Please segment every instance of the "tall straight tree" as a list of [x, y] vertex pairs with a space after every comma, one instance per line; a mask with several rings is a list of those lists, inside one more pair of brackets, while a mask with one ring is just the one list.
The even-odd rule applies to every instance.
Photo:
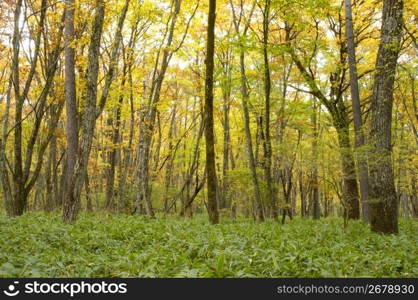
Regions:
[[276, 197], [273, 189], [271, 169], [272, 165], [272, 149], [270, 129], [270, 116], [271, 76], [268, 51], [270, 16], [270, 12], [271, 0], [265, 0], [264, 7], [262, 8], [263, 22], [263, 31], [262, 43], [264, 66], [264, 88], [265, 104], [264, 111], [265, 127], [263, 148], [264, 150], [264, 163], [263, 161], [265, 178], [267, 185], [267, 191], [272, 217], [277, 220]]
[[394, 181], [394, 177], [392, 161], [392, 145], [391, 136], [393, 93], [396, 70], [402, 35], [403, 19], [403, 0], [384, 0], [383, 5], [381, 32], [380, 42], [377, 56], [371, 108], [370, 142], [371, 146], [370, 173], [370, 206], [371, 210], [370, 219], [372, 231], [382, 233], [398, 233], [398, 209], [397, 196]]
[[216, 0], [209, 0], [209, 7], [207, 34], [206, 57], [205, 62], [206, 66], [205, 83], [205, 104], [204, 115], [205, 129], [206, 151], [206, 161], [208, 205], [207, 205], [210, 224], [215, 224], [219, 223], [219, 217], [217, 203], [217, 182], [216, 175], [214, 137], [213, 99], [213, 89], [214, 57], [215, 35], [216, 4]]
[[70, 184], [71, 178], [71, 174], [73, 174], [75, 164], [77, 156], [78, 144], [78, 116], [76, 100], [75, 62], [75, 52], [74, 47], [71, 43], [75, 37], [74, 32], [74, 18], [75, 0], [65, 0], [65, 49], [64, 47], [65, 54], [65, 90], [66, 112], [67, 121], [66, 125], [67, 147], [67, 188]]
[[318, 169], [318, 146], [319, 130], [318, 113], [320, 110], [320, 105], [318, 105], [316, 97], [312, 97], [312, 103], [313, 101], [311, 119], [313, 128], [312, 151], [313, 161], [314, 161], [311, 179], [311, 183], [312, 193], [311, 191], [312, 199], [312, 215], [314, 219], [319, 220], [320, 218], [320, 205], [319, 192]]
[[348, 58], [350, 81], [350, 86], [355, 134], [355, 146], [357, 149], [357, 153], [358, 172], [360, 187], [360, 193], [362, 208], [362, 216], [365, 221], [369, 221], [369, 206], [367, 202], [368, 192], [368, 169], [367, 160], [361, 152], [361, 148], [365, 142], [364, 132], [362, 127], [363, 125], [360, 106], [360, 98], [358, 82], [358, 74], [357, 70], [355, 49], [354, 30], [352, 15], [352, 5], [351, 0], [344, 0], [345, 4], [345, 18]]

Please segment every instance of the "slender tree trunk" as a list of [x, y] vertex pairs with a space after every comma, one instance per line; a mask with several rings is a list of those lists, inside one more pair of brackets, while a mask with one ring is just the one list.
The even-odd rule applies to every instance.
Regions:
[[359, 219], [360, 215], [358, 196], [358, 187], [355, 170], [355, 164], [353, 154], [352, 154], [349, 136], [349, 127], [347, 122], [341, 122], [345, 124], [339, 123], [336, 127], [340, 150], [341, 162], [342, 166], [343, 184], [343, 198], [345, 203], [347, 216], [348, 219]]
[[[57, 145], [56, 138], [55, 134], [54, 134], [49, 145], [49, 153], [46, 166], [45, 175], [46, 188], [46, 192], [45, 211], [52, 211], [55, 207], [56, 202], [55, 201], [56, 194], [54, 192], [56, 187], [55, 185], [56, 183], [54, 179], [56, 178], [54, 174], [56, 174], [55, 168], [56, 162], [56, 157]], [[51, 105], [50, 109], [49, 118], [48, 122], [49, 130], [54, 131], [54, 123], [53, 125], [54, 114], [56, 111], [55, 105]]]
[[320, 218], [320, 206], [319, 193], [318, 170], [318, 141], [319, 133], [317, 116], [318, 112], [318, 107], [316, 99], [313, 96], [313, 110], [311, 119], [313, 126], [312, 154], [314, 163], [313, 168], [311, 180], [312, 196], [312, 215], [314, 219], [319, 220]]
[[86, 194], [86, 208], [87, 212], [91, 212], [93, 211], [93, 207], [92, 203], [91, 194], [90, 184], [88, 171], [87, 171], [85, 179], [85, 181], [84, 185]]
[[360, 192], [362, 207], [362, 215], [364, 220], [369, 223], [369, 216], [370, 218], [369, 206], [367, 202], [368, 192], [368, 169], [367, 160], [363, 153], [362, 148], [365, 142], [364, 132], [362, 127], [363, 125], [360, 106], [360, 98], [358, 82], [358, 76], [356, 62], [355, 46], [353, 22], [352, 17], [351, 0], [344, 0], [345, 2], [346, 27], [347, 47], [349, 67], [352, 107], [354, 120], [355, 136], [355, 144], [358, 167], [358, 171], [360, 187]]
[[306, 187], [304, 183], [303, 172], [301, 171], [299, 175], [299, 187], [300, 191], [301, 209], [301, 217], [304, 218], [307, 216], [308, 207], [307, 202], [307, 198], [309, 195], [309, 188]]
[[15, 122], [16, 124], [14, 132], [14, 171], [12, 201], [10, 204], [10, 211], [8, 211], [8, 216], [17, 216], [21, 215], [25, 204], [21, 194], [24, 190], [24, 182], [22, 182], [23, 175], [22, 164], [22, 148], [21, 144], [22, 134], [22, 111], [23, 101], [20, 96], [19, 60], [20, 40], [20, 30], [19, 26], [22, 4], [22, 0], [17, 0], [14, 15], [14, 30], [12, 42], [13, 47], [12, 72], [15, 100]]
[[392, 116], [393, 92], [397, 63], [402, 35], [403, 17], [403, 0], [384, 0], [382, 16], [381, 36], [376, 63], [376, 70], [374, 82], [371, 109], [371, 118], [370, 141], [371, 146], [370, 167], [370, 208], [371, 212], [370, 219], [372, 231], [382, 233], [398, 233], [398, 207], [391, 156], [392, 154], [391, 134]]
[[[120, 94], [115, 110], [114, 108], [115, 119], [111, 118], [108, 119], [108, 125], [113, 127], [111, 131], [110, 137], [112, 142], [112, 147], [108, 154], [108, 161], [109, 165], [106, 171], [106, 206], [107, 209], [111, 209], [113, 205], [115, 208], [115, 203], [113, 203], [114, 193], [115, 171], [116, 171], [117, 155], [119, 151], [120, 132], [121, 120], [121, 112], [123, 100], [124, 100], [123, 91], [121, 91], [121, 96]], [[125, 88], [126, 74], [126, 65], [124, 65], [123, 76], [122, 80], [121, 85], [122, 90]]]
[[209, 220], [211, 224], [215, 224], [219, 223], [219, 217], [217, 203], [217, 185], [215, 159], [215, 143], [214, 130], [213, 107], [213, 83], [214, 61], [215, 31], [216, 7], [216, 0], [209, 0], [208, 24], [207, 35], [206, 56], [205, 63], [206, 67], [205, 82], [205, 99], [204, 122], [205, 130], [206, 152], [207, 191], [208, 207]]
[[168, 148], [167, 166], [165, 170], [165, 175], [164, 198], [164, 202], [163, 206], [164, 208], [164, 212], [167, 212], [168, 206], [168, 199], [169, 189], [171, 185], [172, 181], [173, 166], [175, 155], [174, 151], [173, 138], [175, 135], [175, 125], [177, 109], [177, 101], [174, 105], [170, 123], [170, 126], [168, 136], [169, 143]]
[[10, 215], [12, 210], [12, 192], [10, 182], [9, 175], [6, 168], [6, 153], [5, 153], [7, 141], [7, 135], [9, 124], [10, 107], [11, 99], [11, 92], [13, 84], [12, 83], [12, 77], [9, 78], [9, 83], [6, 95], [5, 111], [3, 117], [2, 129], [1, 133], [0, 144], [0, 178], [3, 190], [3, 194], [5, 199], [5, 208], [8, 215]]
[[[133, 61], [132, 52], [128, 52], [126, 59], [127, 61], [127, 78], [129, 86], [129, 103], [130, 119], [129, 128], [128, 147], [124, 151], [120, 151], [120, 168], [118, 182], [118, 211], [127, 211], [128, 205], [129, 203], [128, 198], [125, 194], [125, 188], [128, 174], [128, 170], [132, 167], [132, 149], [134, 130], [134, 125], [135, 121], [133, 85], [132, 70]], [[131, 35], [129, 43], [129, 48], [134, 48], [138, 35], [136, 29], [137, 28], [131, 28]], [[120, 142], [122, 142], [123, 134], [120, 134]], [[122, 153], [124, 153], [124, 157], [122, 162]]]
[[269, 28], [270, 18], [270, 0], [266, 0], [265, 5], [263, 12], [263, 48], [264, 70], [264, 87], [265, 101], [264, 114], [265, 124], [264, 143], [263, 147], [264, 151], [264, 173], [267, 186], [268, 203], [270, 207], [273, 219], [277, 219], [276, 198], [273, 188], [271, 171], [272, 161], [272, 150], [270, 128], [270, 105], [271, 83], [270, 69], [268, 53]]
[[228, 177], [230, 154], [231, 143], [230, 128], [230, 107], [232, 83], [231, 57], [227, 54], [226, 60], [222, 63], [223, 67], [223, 74], [225, 78], [221, 83], [223, 100], [223, 154], [222, 177], [222, 189], [220, 203], [220, 207], [223, 208], [231, 207], [231, 202], [228, 198]]
[[75, 36], [74, 29], [74, 20], [75, 0], [66, 0], [65, 3], [66, 7], [65, 20], [65, 79], [66, 118], [67, 116], [66, 131], [67, 142], [66, 177], [66, 202], [74, 202], [72, 191], [67, 187], [71, 186], [71, 182], [77, 157], [78, 145], [78, 113], [76, 99], [75, 59], [75, 49], [71, 44]]
[[222, 179], [222, 195], [221, 208], [225, 208], [230, 207], [230, 202], [228, 199], [228, 180], [229, 160], [230, 138], [230, 122], [229, 118], [230, 106], [229, 102], [230, 100], [230, 95], [224, 96], [224, 124], [223, 129], [224, 127], [223, 144], [223, 156]]
[[247, 86], [247, 81], [245, 73], [245, 65], [244, 61], [245, 57], [244, 55], [244, 51], [242, 48], [240, 55], [241, 84], [242, 104], [244, 120], [244, 127], [246, 138], [247, 152], [250, 170], [253, 184], [255, 201], [255, 210], [257, 217], [260, 221], [264, 221], [264, 214], [262, 204], [262, 199], [256, 169], [256, 164], [254, 156], [250, 126], [250, 120], [248, 106], [249, 96]]
[[415, 174], [414, 174], [412, 175], [411, 176], [411, 192], [409, 196], [411, 207], [412, 215], [414, 218], [418, 218], [418, 191], [417, 187], [416, 182], [418, 182]]

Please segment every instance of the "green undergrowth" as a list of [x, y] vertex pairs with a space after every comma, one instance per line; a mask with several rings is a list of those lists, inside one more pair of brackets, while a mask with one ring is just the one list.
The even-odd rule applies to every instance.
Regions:
[[387, 236], [371, 233], [367, 225], [359, 221], [351, 222], [345, 230], [341, 219], [324, 219], [319, 221], [296, 219], [284, 225], [270, 220], [263, 223], [256, 223], [248, 219], [223, 219], [220, 225], [210, 226], [204, 216], [187, 219], [173, 217], [150, 219], [140, 216], [117, 215], [113, 216], [82, 214], [75, 225], [63, 224], [58, 214], [28, 213], [21, 217], [12, 219], [0, 215], [0, 277], [418, 277], [418, 221], [402, 219], [400, 223], [400, 234]]

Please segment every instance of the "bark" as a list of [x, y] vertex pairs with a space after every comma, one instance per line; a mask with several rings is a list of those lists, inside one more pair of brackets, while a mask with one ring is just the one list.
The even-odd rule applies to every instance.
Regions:
[[209, 220], [211, 224], [215, 224], [219, 223], [219, 216], [217, 204], [217, 185], [215, 159], [215, 143], [214, 130], [213, 107], [213, 83], [214, 61], [215, 31], [216, 7], [216, 0], [210, 0], [209, 3], [208, 22], [207, 35], [206, 56], [205, 63], [206, 67], [205, 80], [205, 100], [204, 121], [205, 131], [206, 153], [207, 199], [208, 203], [207, 207], [209, 216]]
[[307, 216], [308, 208], [307, 202], [307, 198], [310, 192], [310, 190], [309, 192], [310, 186], [308, 187], [306, 187], [304, 183], [304, 178], [302, 170], [299, 175], [299, 185], [300, 193], [301, 209], [301, 217], [303, 218]]
[[414, 218], [418, 218], [418, 193], [417, 184], [416, 184], [418, 181], [415, 174], [414, 173], [411, 177], [411, 192], [409, 196], [410, 201], [411, 205], [411, 211]]
[[370, 160], [370, 192], [371, 230], [375, 232], [388, 234], [393, 233], [398, 233], [398, 207], [391, 156], [392, 154], [391, 135], [393, 92], [397, 63], [402, 35], [403, 17], [403, 0], [384, 0], [383, 5], [381, 35], [377, 57], [372, 99], [371, 107], [370, 136], [371, 155]]
[[87, 212], [91, 212], [93, 211], [93, 207], [92, 203], [91, 194], [90, 184], [88, 170], [86, 174], [84, 186], [86, 194], [86, 208]]
[[[56, 158], [57, 146], [56, 135], [54, 134], [51, 139], [49, 146], [49, 153], [45, 173], [46, 192], [45, 211], [52, 211], [55, 207], [56, 202], [55, 200], [57, 196], [56, 191], [57, 184], [55, 167], [56, 163]], [[50, 130], [54, 130], [53, 125], [54, 114], [56, 111], [55, 105], [51, 105], [50, 110], [48, 121], [48, 125]]]
[[[75, 37], [74, 28], [74, 20], [75, 0], [66, 0], [65, 3], [66, 7], [65, 20], [65, 67], [65, 89], [66, 111], [66, 115], [67, 121], [66, 126], [67, 148], [67, 157], [66, 161], [67, 165], [66, 172], [67, 187], [70, 186], [73, 172], [76, 161], [78, 148], [78, 112], [76, 100], [76, 90], [75, 67], [75, 50], [71, 43]], [[72, 191], [66, 189], [66, 197], [71, 197]]]
[[285, 222], [286, 215], [288, 215], [291, 221], [293, 216], [292, 214], [291, 199], [291, 194], [293, 187], [293, 170], [296, 158], [297, 153], [300, 143], [302, 136], [301, 130], [298, 130], [298, 136], [297, 141], [294, 152], [291, 158], [286, 161], [279, 171], [279, 176], [282, 183], [282, 189], [285, 202], [282, 211], [282, 224], [286, 223]]
[[341, 163], [342, 167], [343, 179], [343, 199], [345, 203], [347, 219], [358, 219], [360, 216], [358, 196], [358, 186], [355, 171], [355, 165], [354, 158], [352, 153], [351, 148], [349, 137], [349, 128], [348, 124], [343, 124], [339, 123], [336, 126], [340, 150]]
[[231, 140], [230, 133], [230, 116], [229, 118], [230, 110], [230, 87], [224, 96], [224, 112], [223, 110], [224, 116], [223, 120], [224, 122], [223, 130], [224, 128], [223, 137], [223, 155], [222, 178], [222, 194], [220, 207], [225, 208], [230, 207], [230, 202], [227, 197], [228, 197], [228, 180], [229, 162], [230, 140]]
[[[200, 142], [204, 132], [204, 115], [202, 115], [202, 121], [198, 130], [197, 135], [196, 142], [191, 160], [191, 164], [190, 165], [185, 173], [185, 181], [181, 191], [183, 198], [182, 206], [181, 210], [181, 214], [184, 214], [187, 206], [188, 199], [190, 199], [190, 188], [193, 182], [193, 177], [195, 173], [198, 178], [199, 159], [200, 153]], [[198, 185], [198, 182], [195, 183]], [[183, 192], [186, 190], [186, 193]], [[205, 172], [206, 174], [206, 169]]]
[[292, 220], [291, 200], [290, 199], [292, 189], [293, 185], [292, 177], [292, 168], [288, 168], [280, 170], [280, 178], [281, 178], [283, 194], [285, 202], [285, 206], [282, 211], [282, 218], [281, 223], [285, 225], [285, 220], [286, 216], [289, 216], [289, 219]]
[[313, 111], [311, 119], [313, 124], [313, 137], [312, 146], [313, 164], [313, 168], [311, 180], [311, 184], [310, 184], [312, 191], [312, 215], [314, 219], [319, 220], [320, 218], [320, 204], [319, 193], [318, 170], [318, 139], [319, 135], [317, 115], [318, 110], [317, 105], [316, 99], [313, 99]]
[[175, 124], [177, 109], [177, 104], [174, 104], [173, 110], [171, 118], [169, 131], [168, 138], [169, 142], [168, 149], [168, 156], [167, 158], [168, 162], [167, 166], [165, 170], [165, 181], [164, 202], [163, 206], [164, 208], [164, 212], [167, 212], [168, 206], [168, 197], [169, 189], [171, 185], [172, 181], [172, 177], [175, 154], [174, 152], [173, 137], [175, 134]]
[[[119, 211], [126, 211], [129, 203], [128, 198], [125, 194], [125, 188], [128, 174], [128, 170], [132, 167], [132, 148], [134, 132], [135, 118], [134, 106], [133, 81], [132, 75], [133, 57], [133, 52], [129, 51], [126, 58], [127, 62], [127, 76], [129, 87], [129, 97], [130, 119], [129, 128], [128, 147], [123, 151], [125, 155], [123, 161], [120, 162], [120, 169], [118, 181], [118, 188], [119, 206], [118, 204]], [[132, 27], [131, 35], [129, 43], [129, 49], [133, 49], [136, 43], [138, 36], [138, 32], [136, 27]], [[120, 136], [122, 141], [123, 134]], [[136, 21], [139, 22], [139, 19]]]
[[8, 87], [6, 95], [5, 111], [3, 116], [2, 129], [0, 141], [0, 170], [1, 182], [3, 190], [3, 194], [5, 199], [5, 204], [6, 212], [12, 211], [12, 193], [9, 176], [6, 167], [6, 153], [5, 153], [8, 135], [7, 135], [9, 124], [10, 107], [11, 97], [11, 92], [13, 84], [12, 83], [12, 78], [10, 75]]
[[107, 125], [113, 127], [109, 130], [111, 131], [110, 136], [112, 149], [108, 152], [108, 163], [109, 165], [106, 171], [106, 191], [105, 195], [106, 199], [106, 208], [110, 209], [116, 205], [113, 203], [114, 193], [114, 189], [115, 175], [117, 160], [117, 155], [119, 151], [120, 136], [121, 116], [122, 102], [123, 104], [124, 98], [123, 91], [125, 87], [127, 67], [125, 63], [124, 63], [122, 79], [121, 84], [121, 93], [119, 96], [118, 101], [114, 110], [115, 118], [109, 117]]
[[276, 205], [277, 203], [276, 196], [273, 189], [271, 169], [272, 163], [272, 150], [270, 128], [270, 105], [271, 83], [270, 67], [269, 63], [268, 48], [269, 33], [270, 13], [270, 0], [266, 0], [264, 9], [262, 10], [263, 16], [263, 39], [262, 43], [263, 47], [264, 73], [264, 91], [265, 101], [264, 114], [265, 124], [264, 129], [265, 129], [263, 142], [264, 141], [263, 147], [264, 151], [264, 160], [263, 164], [264, 168], [264, 174], [267, 185], [268, 204], [269, 204], [273, 218], [277, 220], [277, 210]]
[[358, 75], [356, 63], [355, 45], [354, 34], [354, 29], [352, 17], [351, 0], [344, 0], [345, 4], [346, 26], [346, 30], [347, 46], [350, 80], [351, 97], [353, 114], [355, 133], [355, 144], [358, 167], [358, 174], [360, 186], [360, 192], [362, 207], [362, 213], [363, 219], [368, 223], [370, 218], [369, 206], [367, 202], [368, 192], [368, 167], [366, 158], [361, 150], [365, 142], [364, 132], [362, 127], [363, 125], [360, 106], [360, 98], [358, 82]]
[[[222, 184], [220, 204], [220, 208], [226, 208], [231, 207], [231, 202], [228, 198], [228, 173], [230, 165], [229, 166], [231, 152], [230, 150], [231, 146], [230, 125], [230, 106], [232, 87], [232, 62], [233, 58], [232, 53], [232, 47], [228, 47], [223, 55], [219, 55], [219, 59], [221, 63], [222, 67], [222, 73], [223, 77], [221, 81], [221, 86], [223, 102], [223, 154], [222, 177]], [[228, 42], [232, 42], [229, 39]]]

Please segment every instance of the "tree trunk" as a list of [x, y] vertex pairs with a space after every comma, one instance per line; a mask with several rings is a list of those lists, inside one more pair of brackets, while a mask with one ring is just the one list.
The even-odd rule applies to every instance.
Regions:
[[222, 179], [222, 192], [221, 203], [220, 207], [225, 208], [230, 207], [230, 202], [227, 197], [228, 197], [228, 180], [229, 160], [230, 138], [230, 122], [229, 118], [230, 106], [230, 94], [224, 97], [224, 122], [223, 127], [224, 131], [223, 140], [223, 156]]
[[350, 80], [351, 96], [355, 133], [355, 144], [358, 167], [358, 171], [360, 187], [360, 192], [362, 207], [362, 213], [363, 219], [368, 223], [370, 218], [369, 206], [367, 202], [368, 192], [368, 167], [366, 158], [361, 149], [365, 142], [365, 139], [362, 126], [363, 126], [360, 105], [360, 99], [358, 81], [358, 76], [356, 62], [355, 46], [353, 22], [352, 17], [351, 0], [345, 0], [346, 27], [347, 47], [349, 68]]
[[[111, 116], [108, 120], [108, 125], [112, 127], [110, 136], [112, 149], [108, 153], [108, 161], [109, 165], [106, 171], [106, 208], [109, 209], [116, 206], [113, 202], [114, 194], [114, 190], [115, 174], [117, 159], [117, 155], [119, 151], [120, 133], [121, 118], [121, 114], [122, 104], [124, 99], [123, 92], [122, 90], [121, 93], [119, 97], [118, 102], [114, 111], [115, 117], [115, 121]], [[123, 76], [121, 84], [121, 89], [123, 90], [125, 88], [126, 74], [126, 65], [124, 65], [123, 72]]]
[[5, 154], [8, 134], [7, 136], [9, 121], [10, 109], [12, 84], [12, 78], [10, 75], [7, 91], [6, 97], [5, 112], [4, 111], [0, 143], [0, 178], [3, 190], [3, 194], [5, 199], [5, 208], [8, 215], [10, 215], [11, 211], [12, 203], [12, 192], [10, 182], [9, 175], [6, 169], [6, 152]]
[[253, 184], [255, 201], [255, 212], [259, 221], [264, 221], [264, 214], [262, 204], [262, 200], [261, 193], [258, 181], [258, 178], [256, 170], [256, 164], [254, 156], [250, 127], [250, 120], [248, 108], [249, 94], [248, 94], [246, 77], [245, 72], [244, 57], [244, 53], [242, 49], [240, 54], [241, 76], [241, 86], [242, 100], [242, 104], [244, 119], [244, 127], [246, 138], [248, 160]]
[[342, 166], [343, 186], [343, 200], [345, 204], [347, 216], [347, 219], [359, 219], [360, 215], [358, 195], [358, 187], [355, 170], [355, 164], [353, 154], [352, 154], [349, 136], [349, 127], [347, 122], [341, 122], [336, 125], [338, 139], [339, 143], [341, 162]]
[[[51, 139], [49, 146], [49, 153], [45, 172], [46, 192], [45, 211], [52, 211], [56, 207], [56, 203], [55, 199], [58, 195], [55, 193], [57, 185], [56, 174], [56, 165], [57, 139], [55, 133]], [[54, 130], [54, 126], [53, 121], [54, 117], [54, 113], [56, 113], [55, 105], [51, 105], [50, 109], [50, 113], [48, 123], [49, 128], [52, 132]]]
[[75, 0], [66, 0], [65, 3], [66, 7], [65, 20], [65, 86], [66, 112], [67, 121], [66, 126], [67, 148], [66, 186], [67, 188], [65, 192], [67, 201], [73, 202], [72, 195], [72, 191], [68, 187], [71, 186], [71, 182], [77, 157], [78, 145], [78, 112], [76, 100], [76, 90], [75, 67], [75, 50], [71, 44], [75, 36], [74, 29], [74, 20]]
[[263, 12], [263, 48], [264, 70], [264, 91], [265, 101], [264, 114], [265, 124], [264, 143], [263, 147], [264, 151], [264, 173], [267, 186], [268, 203], [270, 207], [273, 219], [277, 219], [276, 196], [273, 189], [272, 180], [271, 170], [272, 160], [272, 150], [270, 130], [270, 105], [271, 83], [270, 68], [269, 64], [268, 49], [269, 29], [270, 15], [270, 0], [266, 0], [265, 5]]
[[222, 63], [223, 69], [223, 76], [226, 78], [221, 82], [223, 101], [223, 154], [222, 177], [222, 189], [220, 203], [220, 208], [226, 208], [231, 207], [231, 202], [228, 198], [228, 185], [229, 187], [228, 178], [229, 164], [231, 143], [230, 128], [230, 107], [232, 83], [232, 67], [230, 53], [228, 52], [225, 59]]
[[168, 206], [168, 199], [169, 189], [171, 185], [172, 181], [173, 166], [174, 162], [175, 155], [174, 151], [173, 138], [175, 134], [176, 129], [175, 124], [177, 109], [177, 101], [174, 105], [170, 123], [170, 126], [168, 136], [168, 143], [169, 141], [168, 149], [167, 166], [165, 170], [164, 197], [163, 204], [164, 212], [167, 212]]
[[301, 202], [300, 207], [301, 212], [300, 213], [302, 218], [305, 218], [307, 215], [308, 207], [307, 202], [307, 198], [309, 194], [309, 188], [304, 185], [304, 183], [303, 172], [301, 171], [299, 175], [299, 180], [300, 198]]
[[214, 130], [213, 107], [213, 83], [214, 61], [215, 31], [216, 7], [216, 0], [210, 0], [209, 5], [208, 20], [207, 37], [206, 56], [205, 63], [206, 67], [205, 82], [205, 99], [204, 122], [205, 130], [206, 152], [207, 193], [208, 205], [207, 205], [210, 223], [215, 224], [219, 223], [219, 217], [217, 203], [217, 185], [215, 161], [215, 143]]
[[313, 110], [311, 119], [313, 126], [312, 154], [313, 156], [313, 168], [311, 180], [312, 198], [312, 215], [314, 219], [319, 220], [320, 218], [320, 206], [319, 193], [318, 170], [318, 141], [319, 133], [317, 115], [318, 110], [316, 98], [313, 98]]
[[403, 0], [384, 0], [382, 17], [381, 36], [376, 63], [376, 71], [374, 81], [371, 109], [371, 118], [370, 141], [371, 150], [370, 165], [370, 187], [371, 231], [381, 233], [398, 233], [398, 207], [391, 156], [392, 154], [391, 133], [393, 92], [397, 63], [402, 35], [403, 17]]

